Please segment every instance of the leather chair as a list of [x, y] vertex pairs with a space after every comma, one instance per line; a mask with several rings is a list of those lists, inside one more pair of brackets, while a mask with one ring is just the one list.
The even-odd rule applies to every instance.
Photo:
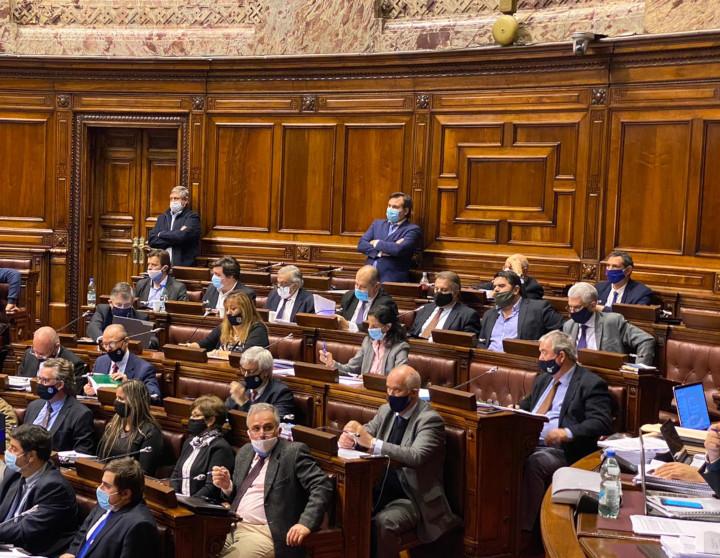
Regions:
[[267, 300], [268, 296], [262, 296], [256, 295], [255, 304], [256, 308], [266, 308]]
[[332, 277], [331, 282], [331, 289], [342, 290], [354, 290], [355, 286], [355, 281], [354, 277]]
[[176, 344], [185, 343], [191, 341], [196, 342], [203, 339], [212, 331], [213, 327], [203, 327], [173, 324], [169, 326], [167, 333], [167, 343], [172, 344]]
[[269, 336], [269, 349], [274, 358], [278, 358], [295, 361], [300, 361], [304, 360], [304, 346], [302, 337], [297, 336], [289, 337], [271, 333]]
[[314, 409], [315, 405], [314, 396], [307, 394], [294, 392], [293, 396], [295, 411], [295, 417], [294, 424], [298, 424], [304, 426], [313, 427], [315, 423], [315, 418]]
[[408, 364], [418, 371], [422, 379], [423, 387], [429, 384], [446, 387], [452, 387], [457, 385], [457, 361], [424, 353], [416, 353], [411, 350], [408, 359]]
[[475, 393], [478, 400], [496, 402], [502, 405], [516, 404], [525, 397], [530, 394], [536, 373], [526, 370], [511, 368], [499, 368], [495, 371], [491, 372], [496, 366], [489, 363], [471, 362], [469, 369], [469, 378], [475, 378], [469, 385], [468, 390]]
[[187, 434], [165, 430], [162, 430], [163, 440], [163, 454], [161, 462], [155, 473], [155, 478], [166, 478], [171, 476], [175, 465], [179, 458], [182, 450], [182, 446]]
[[177, 379], [175, 397], [193, 400], [203, 395], [216, 395], [224, 400], [230, 395], [229, 382], [202, 379], [184, 376], [179, 376]]
[[608, 387], [613, 403], [613, 433], [625, 432], [626, 428], [626, 417], [627, 411], [625, 403], [627, 396], [627, 388], [624, 386], [618, 386], [610, 385]]
[[369, 422], [374, 417], [378, 408], [330, 400], [326, 402], [325, 419], [325, 425], [341, 431], [345, 424], [351, 420], [355, 420], [362, 424]]
[[18, 421], [18, 425], [23, 424], [26, 412], [26, 407], [13, 407], [14, 412], [15, 411]]
[[[360, 347], [360, 345], [351, 343], [336, 341], [325, 341], [325, 345], [328, 352], [332, 353], [334, 361], [342, 363], [346, 363], [356, 354]], [[320, 363], [319, 355], [323, 348], [323, 341], [318, 341], [315, 346], [316, 354], [316, 362]]]
[[188, 290], [187, 293], [187, 300], [190, 302], [202, 302], [203, 292], [203, 290]]

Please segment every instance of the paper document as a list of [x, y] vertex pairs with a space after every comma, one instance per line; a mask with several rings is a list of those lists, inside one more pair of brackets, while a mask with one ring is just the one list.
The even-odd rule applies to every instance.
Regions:
[[707, 531], [720, 532], [720, 524], [714, 523], [646, 516], [642, 515], [630, 515], [634, 534], [660, 536], [664, 535], [675, 536], [701, 536], [703, 532]]
[[317, 294], [313, 294], [314, 300], [315, 313], [319, 315], [334, 315], [336, 312], [336, 305], [335, 301], [321, 296]]
[[340, 376], [338, 382], [342, 385], [346, 385], [354, 387], [363, 387], [363, 382], [362, 377]]
[[338, 448], [338, 457], [345, 459], [355, 459], [369, 457], [371, 456], [367, 452], [351, 449]]
[[8, 376], [8, 385], [9, 389], [20, 390], [30, 390], [30, 377], [14, 376]]

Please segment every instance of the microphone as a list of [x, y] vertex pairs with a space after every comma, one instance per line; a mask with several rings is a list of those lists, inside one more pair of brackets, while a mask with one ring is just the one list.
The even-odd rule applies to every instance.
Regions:
[[162, 482], [166, 481], [183, 480], [188, 480], [186, 479], [200, 481], [206, 480], [209, 475], [211, 475], [211, 471], [206, 474], [200, 474], [193, 476], [188, 476], [168, 477], [157, 479], [157, 480]]
[[127, 452], [127, 453], [114, 456], [110, 456], [105, 458], [95, 460], [99, 463], [103, 463], [117, 459], [132, 456], [143, 453], [152, 453], [153, 449], [151, 446], [147, 446], [132, 452]]
[[20, 518], [38, 511], [39, 505], [36, 504], [27, 510], [21, 513], [14, 517], [8, 519], [0, 523], [0, 527], [8, 523], [15, 522]]
[[55, 331], [60, 332], [64, 330], [77, 322], [82, 319], [91, 316], [94, 312], [90, 310], [84, 311], [81, 315], [74, 319], [69, 322], [60, 328]]
[[335, 272], [339, 272], [343, 271], [344, 267], [340, 267], [318, 271], [317, 270], [316, 275], [330, 275]]
[[155, 328], [146, 332], [142, 332], [127, 336], [127, 339], [131, 339], [136, 337], [140, 337], [144, 335], [150, 334], [154, 334], [159, 332], [163, 329], [161, 328]]
[[[198, 331], [205, 321], [206, 318], [212, 313], [212, 309], [208, 308], [209, 309], [206, 309], [199, 323], [191, 335], [187, 340], [186, 343], [191, 343]], [[208, 303], [208, 301], [204, 301], [203, 304]]]
[[498, 367], [495, 366], [475, 376], [467, 381], [457, 385], [452, 388], [454, 389], [458, 389], [465, 386], [482, 377], [487, 374], [494, 373], [498, 371]]
[[258, 268], [254, 271], [269, 271], [277, 267], [280, 267], [284, 264], [281, 262], [276, 262], [278, 263], [274, 263], [261, 267]]

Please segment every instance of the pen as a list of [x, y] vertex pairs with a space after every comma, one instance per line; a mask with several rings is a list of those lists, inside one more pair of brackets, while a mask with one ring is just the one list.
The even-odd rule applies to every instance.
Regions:
[[327, 346], [325, 341], [323, 341], [322, 344], [323, 348], [323, 352], [326, 353], [327, 353]]

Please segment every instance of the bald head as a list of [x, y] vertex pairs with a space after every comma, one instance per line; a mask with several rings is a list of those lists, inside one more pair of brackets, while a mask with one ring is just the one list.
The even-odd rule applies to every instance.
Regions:
[[355, 288], [358, 290], [366, 291], [371, 299], [376, 296], [380, 288], [379, 279], [379, 274], [376, 268], [369, 265], [365, 265], [358, 269], [355, 279]]
[[36, 330], [33, 336], [32, 349], [36, 357], [41, 358], [50, 358], [56, 355], [60, 347], [60, 342], [57, 332], [51, 327], [45, 326]]
[[389, 372], [386, 382], [389, 395], [390, 393], [391, 387], [396, 390], [399, 389], [406, 393], [394, 394], [392, 395], [405, 395], [412, 391], [417, 392], [421, 386], [421, 376], [414, 368], [408, 365], [400, 365]]
[[120, 324], [111, 324], [105, 328], [102, 337], [102, 341], [103, 345], [108, 345], [112, 343], [118, 344], [123, 341], [124, 341], [127, 336], [127, 332], [124, 326]]

